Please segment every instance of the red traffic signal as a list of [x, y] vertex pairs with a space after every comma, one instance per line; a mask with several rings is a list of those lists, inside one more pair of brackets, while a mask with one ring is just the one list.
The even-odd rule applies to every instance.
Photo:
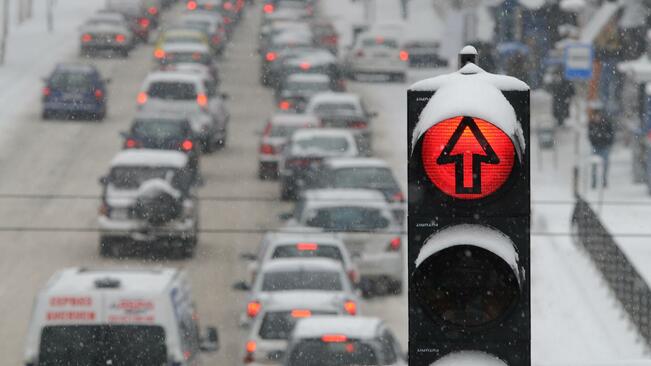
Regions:
[[513, 169], [516, 154], [513, 142], [507, 134], [490, 122], [477, 118], [459, 116], [445, 120], [432, 126], [425, 134], [422, 146], [422, 160], [427, 175], [433, 184], [446, 194], [455, 198], [464, 199], [478, 199], [483, 198], [497, 191], [508, 179]]

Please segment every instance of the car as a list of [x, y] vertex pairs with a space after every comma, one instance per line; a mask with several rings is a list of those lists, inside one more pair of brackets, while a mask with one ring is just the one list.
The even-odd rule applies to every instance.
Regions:
[[346, 318], [334, 316], [315, 316], [299, 320], [294, 327], [284, 359], [283, 366], [300, 366], [305, 365], [320, 366], [343, 365], [357, 365], [378, 366], [382, 365], [407, 366], [406, 356], [403, 352], [392, 331], [379, 318], [364, 317]]
[[324, 160], [318, 171], [307, 184], [307, 189], [339, 188], [346, 189], [372, 189], [377, 190], [382, 193], [389, 204], [396, 220], [400, 223], [404, 222], [406, 200], [401, 188], [390, 167], [386, 162], [380, 159], [372, 158], [330, 158]]
[[330, 78], [328, 75], [315, 73], [302, 73], [298, 74], [291, 74], [284, 78], [277, 89], [275, 98], [277, 105], [280, 110], [289, 112], [302, 113], [307, 105], [312, 96], [321, 92], [332, 91]]
[[151, 20], [147, 14], [146, 4], [145, 4], [144, 0], [107, 0], [106, 5], [106, 10], [110, 12], [118, 12], [124, 15], [128, 22], [131, 30], [136, 37], [136, 39], [142, 42], [147, 42], [151, 31], [153, 27]]
[[154, 365], [172, 365], [186, 366], [202, 364], [202, 352], [218, 351], [219, 346], [218, 333], [216, 327], [207, 327], [201, 332], [194, 301], [187, 275], [182, 271], [170, 268], [96, 268], [72, 267], [57, 271], [37, 294], [27, 332], [24, 357], [24, 365], [140, 365], [144, 359]]
[[278, 296], [289, 294], [302, 295], [303, 297], [320, 296], [324, 297], [341, 309], [345, 310], [350, 315], [357, 315], [359, 301], [357, 295], [344, 270], [340, 263], [331, 259], [321, 258], [290, 258], [286, 259], [279, 259], [266, 263], [261, 267], [254, 283], [250, 286], [245, 282], [239, 282], [233, 287], [237, 290], [248, 290], [249, 294], [245, 311], [240, 317], [242, 325], [247, 325], [258, 316], [261, 309], [265, 308], [267, 302]]
[[384, 31], [374, 31], [370, 30], [359, 35], [356, 41], [346, 54], [344, 60], [345, 68], [349, 76], [354, 79], [358, 79], [362, 75], [375, 75], [377, 74], [386, 75], [391, 79], [400, 82], [405, 82], [409, 58], [409, 54], [402, 47], [401, 40], [399, 33]]
[[298, 320], [315, 316], [335, 315], [344, 316], [348, 315], [345, 310], [333, 303], [332, 298], [327, 294], [318, 294], [314, 293], [307, 296], [301, 292], [296, 293], [286, 293], [280, 296], [274, 296], [266, 302], [265, 306], [253, 322], [247, 336], [241, 364], [250, 366], [259, 365], [280, 365], [290, 336]]
[[188, 164], [192, 174], [197, 180], [200, 176], [199, 169], [199, 145], [190, 121], [188, 117], [175, 114], [170, 114], [142, 112], [137, 114], [128, 131], [120, 133], [124, 140], [123, 149], [151, 149], [177, 151], [185, 154], [188, 158]]
[[157, 28], [160, 23], [161, 13], [163, 6], [163, 0], [144, 0], [144, 6], [146, 10], [145, 15], [150, 21], [150, 23], [153, 28]]
[[309, 23], [303, 21], [285, 20], [272, 21], [266, 25], [261, 27], [258, 38], [258, 54], [265, 55], [269, 49], [271, 40], [278, 35], [285, 32], [311, 33]]
[[219, 85], [220, 79], [218, 65], [212, 54], [210, 47], [205, 45], [194, 43], [177, 43], [164, 45], [162, 49], [164, 56], [158, 59], [160, 66], [164, 66], [175, 65], [181, 63], [194, 63], [202, 65], [208, 68], [212, 79], [216, 81]]
[[185, 28], [172, 28], [162, 32], [156, 42], [153, 54], [156, 59], [162, 59], [166, 57], [164, 49], [167, 44], [176, 44], [180, 43], [185, 44], [198, 44], [206, 46], [210, 46], [208, 38], [204, 33], [198, 30]]
[[278, 166], [285, 145], [293, 133], [297, 130], [303, 128], [314, 128], [320, 126], [320, 121], [314, 116], [303, 114], [274, 114], [268, 121], [261, 135], [259, 149], [259, 159], [258, 178], [263, 179], [278, 178]]
[[259, 269], [267, 262], [273, 260], [287, 258], [328, 258], [340, 262], [347, 274], [352, 284], [356, 285], [358, 281], [358, 272], [356, 267], [351, 258], [345, 245], [336, 235], [320, 233], [312, 234], [308, 233], [270, 232], [263, 237], [256, 254], [248, 253], [243, 253], [241, 257], [250, 261], [248, 269], [253, 283]]
[[59, 115], [71, 116], [75, 118], [80, 115], [92, 119], [103, 120], [107, 111], [107, 85], [111, 80], [103, 78], [96, 67], [88, 64], [76, 63], [59, 63], [54, 69], [50, 75], [44, 79], [45, 86], [42, 91], [42, 118], [46, 120]]
[[137, 98], [138, 104], [143, 111], [158, 112], [170, 114], [176, 114], [190, 119], [192, 129], [200, 143], [203, 151], [211, 152], [226, 145], [228, 126], [230, 115], [223, 101], [229, 96], [223, 93], [219, 93], [215, 84], [205, 71], [184, 66], [188, 64], [179, 64], [175, 71], [157, 71], [149, 74], [143, 83]]
[[403, 48], [407, 55], [410, 67], [445, 67], [448, 65], [448, 61], [440, 55], [440, 44], [439, 40], [426, 38], [420, 39], [416, 38], [407, 40], [404, 43]]
[[130, 149], [119, 152], [112, 160], [108, 174], [100, 178], [102, 189], [102, 195], [98, 221], [100, 234], [100, 256], [118, 256], [127, 250], [146, 249], [154, 250], [164, 249], [184, 257], [193, 255], [197, 243], [199, 218], [198, 203], [195, 192], [197, 181], [187, 156], [181, 152], [172, 151], [141, 149]]
[[225, 49], [228, 39], [228, 35], [224, 24], [223, 17], [219, 14], [215, 14], [204, 12], [189, 12], [182, 15], [179, 20], [180, 26], [201, 31], [209, 38], [211, 47], [216, 55], [221, 55]]
[[284, 229], [289, 230], [305, 227], [331, 233], [337, 233], [344, 242], [359, 270], [359, 286], [365, 296], [396, 294], [401, 293], [403, 280], [403, 250], [402, 246], [404, 234], [401, 224], [395, 219], [390, 206], [386, 201], [384, 195], [376, 190], [356, 189], [319, 189], [305, 191], [296, 203], [294, 211], [283, 216], [290, 219], [286, 222]]
[[264, 0], [263, 5], [263, 20], [276, 19], [284, 19], [289, 18], [296, 19], [307, 18], [312, 16], [314, 12], [315, 2], [314, 0]]
[[305, 113], [312, 114], [320, 118], [322, 123], [323, 127], [338, 128], [345, 128], [353, 131], [360, 149], [364, 155], [368, 156], [372, 155], [371, 126], [370, 127], [371, 120], [378, 115], [368, 110], [359, 95], [352, 93], [334, 92], [318, 93], [312, 97], [305, 109]]
[[226, 0], [227, 1], [219, 0], [189, 0], [186, 4], [186, 9], [191, 12], [211, 12], [216, 13], [222, 16], [227, 33], [231, 34], [236, 24], [239, 20], [241, 15], [241, 4], [239, 0], [234, 2]]
[[339, 50], [339, 35], [334, 26], [332, 21], [323, 19], [312, 20], [311, 27], [313, 33], [316, 45], [329, 51], [334, 55], [337, 55]]
[[299, 129], [293, 133], [282, 154], [279, 162], [280, 196], [283, 201], [297, 198], [310, 176], [318, 168], [321, 161], [328, 157], [343, 156], [350, 157], [359, 156], [360, 151], [354, 136], [351, 132], [345, 129]]
[[288, 31], [279, 34], [271, 38], [269, 46], [265, 53], [263, 55], [260, 66], [260, 78], [261, 84], [267, 86], [272, 85], [279, 80], [270, 74], [272, 66], [276, 61], [280, 61], [279, 57], [279, 53], [286, 50], [312, 47], [313, 43], [312, 35], [301, 32]]
[[85, 22], [80, 28], [80, 52], [82, 56], [89, 56], [93, 55], [98, 51], [108, 50], [120, 53], [122, 56], [127, 57], [130, 51], [134, 46], [134, 38], [125, 17], [119, 13], [98, 13]]
[[285, 77], [292, 74], [301, 73], [307, 73], [311, 74], [318, 73], [328, 75], [330, 82], [329, 88], [333, 91], [341, 91], [345, 90], [345, 84], [344, 75], [337, 59], [333, 54], [326, 50], [320, 49], [309, 50], [305, 49], [295, 53], [290, 53], [271, 68], [269, 77], [270, 81], [270, 85], [277, 87]]

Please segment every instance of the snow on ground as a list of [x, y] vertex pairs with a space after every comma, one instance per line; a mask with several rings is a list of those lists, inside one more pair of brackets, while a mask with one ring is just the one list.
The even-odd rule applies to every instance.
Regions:
[[17, 116], [22, 114], [26, 110], [32, 110], [40, 108], [40, 93], [43, 85], [41, 79], [49, 73], [58, 60], [62, 60], [77, 52], [79, 39], [78, 28], [90, 15], [104, 5], [105, 0], [58, 0], [54, 10], [54, 32], [48, 34], [46, 20], [46, 1], [34, 1], [33, 17], [19, 25], [12, 21], [8, 42], [5, 64], [0, 66], [0, 84], [6, 87], [0, 89], [0, 146], [3, 138], [9, 138], [16, 125]]

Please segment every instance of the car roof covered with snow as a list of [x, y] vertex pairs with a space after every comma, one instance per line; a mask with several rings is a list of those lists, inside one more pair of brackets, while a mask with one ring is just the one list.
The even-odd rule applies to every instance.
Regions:
[[320, 137], [345, 138], [354, 141], [354, 135], [350, 130], [341, 128], [324, 128], [320, 129], [300, 129], [293, 133], [291, 140], [294, 141], [305, 139], [310, 139], [314, 137]]
[[281, 259], [277, 259], [264, 263], [259, 273], [282, 272], [301, 272], [320, 271], [343, 272], [343, 267], [340, 263], [331, 259], [321, 258], [285, 258]]
[[285, 78], [288, 82], [307, 83], [330, 83], [330, 78], [328, 75], [315, 73], [297, 73], [295, 74], [291, 74]]
[[198, 83], [202, 83], [203, 76], [199, 73], [193, 73], [185, 71], [153, 71], [148, 74], [145, 79], [144, 85], [148, 85], [154, 82], [177, 82]]
[[308, 114], [300, 114], [280, 113], [278, 114], [273, 114], [269, 121], [272, 125], [295, 126], [303, 126], [307, 127], [314, 126], [319, 124], [319, 120], [316, 116]]
[[365, 189], [338, 189], [318, 189], [305, 191], [302, 196], [304, 201], [313, 209], [323, 207], [351, 207], [349, 206], [374, 208], [382, 210], [388, 209], [388, 205], [383, 194], [377, 190]]
[[296, 325], [292, 337], [294, 339], [309, 339], [320, 338], [324, 335], [331, 334], [335, 334], [344, 335], [349, 338], [363, 340], [373, 339], [377, 334], [378, 329], [382, 326], [383, 322], [379, 318], [361, 317], [320, 316], [318, 316], [299, 320]]
[[342, 307], [340, 306], [339, 295], [335, 293], [327, 291], [321, 291], [299, 290], [297, 291], [285, 291], [273, 292], [265, 298], [265, 306], [262, 307], [262, 312], [285, 311], [290, 311], [296, 309], [301, 309], [323, 311], [330, 311], [338, 313], [342, 312]]
[[343, 244], [343, 242], [333, 234], [329, 233], [293, 233], [275, 232], [271, 232], [266, 234], [264, 239], [269, 242], [269, 248], [282, 245], [290, 245], [305, 242], [313, 242], [324, 245], [336, 245]]
[[188, 161], [188, 157], [183, 153], [177, 151], [167, 150], [137, 149], [128, 149], [120, 152], [113, 158], [110, 164], [111, 167], [126, 166], [141, 167], [145, 166], [162, 167], [169, 167], [181, 169], [187, 165]]
[[339, 92], [322, 92], [324, 93], [319, 93], [313, 96], [310, 101], [310, 105], [317, 105], [323, 103], [346, 103], [359, 104], [361, 101], [361, 97], [357, 94], [353, 93]]
[[167, 53], [185, 53], [194, 52], [207, 54], [211, 52], [208, 46], [204, 44], [198, 43], [182, 42], [177, 43], [167, 43], [163, 46], [163, 50]]
[[338, 157], [334, 158], [328, 158], [323, 163], [333, 169], [356, 168], [363, 168], [367, 167], [378, 168], [385, 168], [390, 169], [389, 165], [384, 160], [376, 158], [357, 157], [355, 158]]

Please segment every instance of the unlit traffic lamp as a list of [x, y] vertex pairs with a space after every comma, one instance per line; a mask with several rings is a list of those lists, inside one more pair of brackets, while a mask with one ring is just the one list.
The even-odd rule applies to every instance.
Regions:
[[465, 48], [460, 59], [461, 69], [457, 72], [421, 81], [413, 85], [408, 92], [409, 165], [408, 169], [409, 351], [409, 363], [414, 366], [455, 364], [463, 360], [477, 360], [471, 364], [486, 365], [530, 366], [530, 263], [529, 87], [524, 83], [511, 77], [486, 73], [476, 65], [476, 51]]

